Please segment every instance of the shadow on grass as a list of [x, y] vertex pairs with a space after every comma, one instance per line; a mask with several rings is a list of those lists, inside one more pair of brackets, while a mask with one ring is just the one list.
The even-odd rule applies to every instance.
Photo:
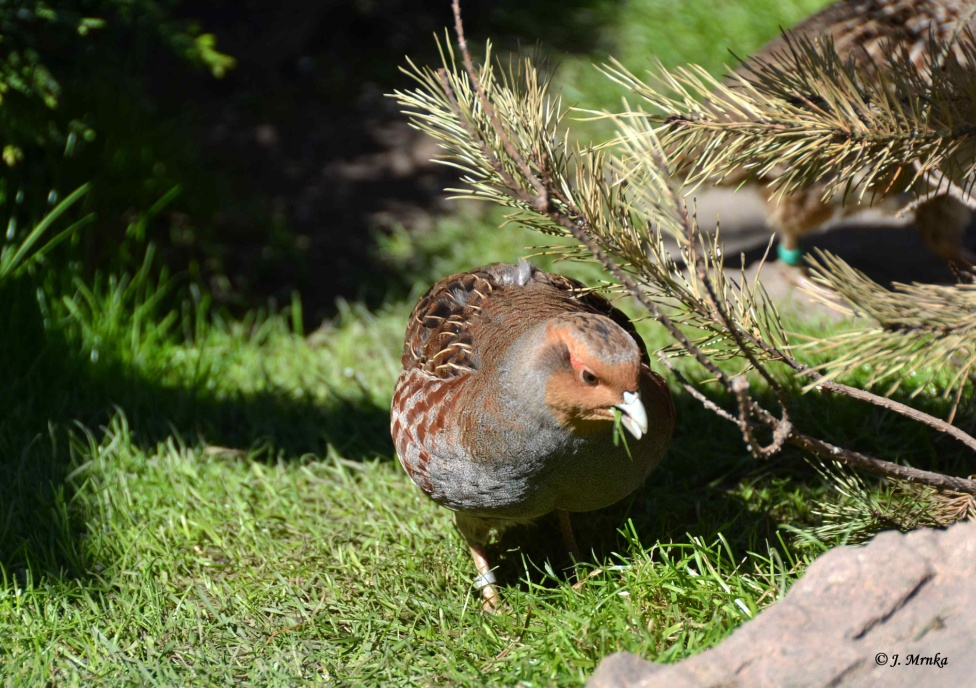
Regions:
[[35, 284], [27, 277], [0, 281], [0, 321], [6, 328], [0, 339], [0, 479], [0, 570], [14, 576], [85, 576], [89, 569], [81, 542], [86, 526], [69, 475], [77, 462], [71, 454], [75, 423], [91, 429], [97, 438], [117, 413], [125, 414], [135, 446], [150, 453], [167, 438], [191, 447], [204, 443], [240, 451], [257, 460], [291, 460], [324, 455], [330, 449], [355, 460], [394, 456], [388, 429], [388, 410], [365, 397], [332, 395], [328, 403], [271, 390], [255, 394], [225, 394], [219, 397], [204, 388], [168, 387], [150, 382], [125, 365], [103, 360], [95, 365], [54, 331], [46, 330], [37, 301]]

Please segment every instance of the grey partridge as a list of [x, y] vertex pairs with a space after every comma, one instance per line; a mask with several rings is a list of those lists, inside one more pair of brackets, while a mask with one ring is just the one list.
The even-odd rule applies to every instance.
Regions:
[[[958, 45], [972, 39], [967, 30], [976, 29], [976, 0], [838, 0], [787, 31], [790, 36], [815, 41], [829, 38], [841, 60], [854, 62], [869, 70], [883, 67], [885, 54], [904, 49], [921, 75], [926, 76], [934, 61], [931, 52], [933, 39], [943, 44], [952, 42], [954, 58], [961, 61], [966, 57]], [[845, 206], [822, 200], [823, 187], [815, 187], [779, 199], [770, 188], [763, 194], [768, 210], [768, 223], [779, 235], [778, 256], [786, 266], [803, 266], [800, 236], [837, 216], [857, 209], [853, 203]], [[963, 246], [964, 231], [971, 214], [965, 205], [950, 195], [939, 195], [920, 205], [915, 211], [915, 226], [922, 238], [934, 253], [949, 261], [972, 263], [976, 257]], [[740, 75], [755, 79], [750, 69], [760, 63], [779, 63], [789, 52], [785, 39], [780, 36], [768, 43], [735, 71]], [[738, 186], [747, 178], [747, 173], [729, 175], [722, 184]], [[898, 191], [893, 179], [884, 179], [885, 192]], [[777, 174], [773, 171], [757, 180], [762, 185]], [[898, 175], [900, 179], [911, 180], [914, 173]]]
[[[572, 279], [545, 272], [523, 261], [518, 264], [493, 264], [442, 279], [420, 298], [408, 321], [400, 373], [392, 400], [391, 432], [402, 466], [417, 486], [430, 498], [454, 512], [458, 530], [466, 540], [477, 567], [484, 608], [492, 612], [500, 602], [485, 547], [491, 533], [557, 511], [570, 546], [574, 545], [567, 513], [590, 511], [613, 504], [633, 492], [659, 463], [669, 443], [675, 421], [674, 407], [666, 382], [650, 369], [646, 348], [627, 317], [604, 298]], [[615, 433], [621, 425], [631, 436], [621, 443]]]

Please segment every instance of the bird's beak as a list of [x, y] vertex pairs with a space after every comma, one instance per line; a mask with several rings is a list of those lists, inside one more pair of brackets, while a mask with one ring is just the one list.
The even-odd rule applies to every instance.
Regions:
[[648, 431], [648, 420], [646, 411], [641, 401], [638, 393], [626, 391], [623, 394], [623, 402], [614, 406], [622, 412], [621, 421], [624, 427], [638, 440]]

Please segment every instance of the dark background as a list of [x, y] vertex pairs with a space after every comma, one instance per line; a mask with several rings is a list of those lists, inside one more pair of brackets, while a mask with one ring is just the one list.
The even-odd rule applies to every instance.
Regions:
[[[448, 0], [307, 3], [290, 0], [249, 2], [181, 3], [173, 16], [194, 21], [217, 36], [217, 48], [238, 61], [220, 80], [164, 50], [149, 55], [143, 85], [150, 122], [162, 132], [148, 158], [171, 165], [153, 191], [160, 196], [177, 183], [181, 193], [148, 223], [151, 239], [161, 245], [165, 262], [173, 270], [207, 286], [218, 304], [239, 312], [254, 307], [286, 305], [297, 290], [309, 325], [333, 313], [336, 297], [363, 299], [373, 306], [403, 286], [373, 250], [375, 237], [393, 227], [411, 228], [446, 209], [443, 190], [452, 173], [429, 160], [437, 148], [410, 128], [386, 93], [412, 85], [399, 70], [408, 54], [417, 64], [436, 64], [435, 36], [454, 22]], [[592, 50], [600, 19], [583, 3], [506, 1], [465, 3], [464, 19], [473, 47], [489, 35], [504, 37], [500, 50], [515, 50], [540, 40], [554, 54]], [[99, 221], [107, 226], [89, 256], [92, 267], [100, 266], [113, 248], [104, 244], [125, 225], [103, 211]], [[92, 110], [104, 109], [104, 102], [90, 102]], [[147, 194], [142, 205], [156, 200]]]

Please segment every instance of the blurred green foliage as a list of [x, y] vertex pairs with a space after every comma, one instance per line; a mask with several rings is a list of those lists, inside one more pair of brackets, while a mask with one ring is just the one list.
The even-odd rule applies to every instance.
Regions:
[[194, 163], [194, 150], [174, 124], [160, 125], [149, 81], [150, 67], [170, 63], [174, 72], [182, 69], [206, 71], [218, 78], [234, 65], [234, 59], [217, 51], [213, 35], [204, 33], [197, 24], [176, 17], [177, 2], [146, 0], [68, 0], [56, 3], [0, 0], [0, 223], [0, 245], [8, 247], [21, 244], [35, 225], [71, 191], [90, 182], [90, 193], [72, 210], [79, 215], [96, 214], [100, 229], [110, 228], [97, 242], [86, 241], [79, 250], [79, 237], [75, 237], [72, 260], [105, 264], [116, 260], [125, 228], [139, 228], [138, 218], [162, 198], [171, 198]]

